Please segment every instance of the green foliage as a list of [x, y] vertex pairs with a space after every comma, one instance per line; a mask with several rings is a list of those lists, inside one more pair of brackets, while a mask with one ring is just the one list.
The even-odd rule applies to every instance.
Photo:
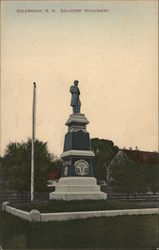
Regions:
[[149, 166], [145, 166], [146, 175], [145, 179], [146, 177], [146, 181], [149, 188], [149, 190], [155, 194], [157, 192], [159, 192], [159, 164], [155, 164], [157, 165]]
[[95, 157], [93, 163], [93, 167], [94, 175], [98, 180], [102, 180], [106, 179], [106, 169], [109, 163], [119, 150], [117, 146], [115, 146], [113, 142], [109, 140], [106, 140], [97, 138], [93, 138], [92, 140], [91, 138], [91, 147], [95, 154]]
[[[25, 191], [30, 191], [31, 165], [31, 141], [29, 138], [27, 142], [17, 143], [12, 143], [14, 142], [9, 143], [6, 149], [3, 159], [3, 167], [1, 168], [2, 176], [2, 181], [5, 186], [10, 190]], [[46, 191], [47, 187], [48, 173], [49, 171], [54, 169], [60, 164], [59, 160], [49, 153], [47, 147], [47, 143], [37, 140], [35, 142], [35, 168], [34, 172], [35, 179], [34, 177], [35, 183], [35, 191]]]
[[112, 167], [112, 180], [111, 184], [117, 192], [118, 191], [123, 192], [128, 194], [131, 193], [139, 192], [144, 191], [145, 183], [144, 179], [141, 174], [142, 171], [138, 167], [134, 162], [128, 159], [124, 159], [124, 160], [119, 162], [115, 162]]
[[112, 166], [111, 167], [111, 176], [112, 178], [111, 185], [114, 189], [114, 190], [122, 192], [129, 194], [130, 193], [144, 193], [150, 191], [155, 192], [159, 191], [159, 165], [153, 166], [149, 166], [138, 164], [133, 161], [125, 155], [125, 157], [120, 158], [120, 160], [116, 158], [113, 162]]
[[3, 182], [1, 178], [2, 176], [2, 169], [3, 163], [3, 159], [4, 158], [0, 157], [0, 190], [2, 190], [6, 188], [4, 187], [3, 186]]

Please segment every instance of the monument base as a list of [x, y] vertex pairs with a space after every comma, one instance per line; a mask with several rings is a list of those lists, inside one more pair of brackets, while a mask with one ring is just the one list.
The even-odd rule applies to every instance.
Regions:
[[56, 184], [54, 192], [50, 193], [50, 200], [96, 200], [103, 200], [107, 199], [107, 194], [103, 192], [100, 191], [100, 187], [97, 184], [97, 182], [95, 178], [93, 177], [64, 177], [60, 178], [58, 183]]

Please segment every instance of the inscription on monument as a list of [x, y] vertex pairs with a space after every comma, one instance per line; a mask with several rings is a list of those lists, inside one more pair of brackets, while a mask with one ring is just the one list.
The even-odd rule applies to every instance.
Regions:
[[75, 164], [75, 172], [78, 176], [79, 175], [83, 176], [88, 174], [89, 170], [89, 165], [87, 161], [81, 159], [81, 160], [76, 161]]
[[65, 161], [63, 162], [63, 166], [71, 165], [72, 161], [70, 159], [69, 161]]

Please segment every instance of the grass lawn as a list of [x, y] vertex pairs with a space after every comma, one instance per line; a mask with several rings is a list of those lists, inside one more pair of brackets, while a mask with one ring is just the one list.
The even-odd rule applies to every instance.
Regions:
[[76, 249], [78, 248], [97, 249], [101, 248], [106, 249], [110, 248], [117, 249], [122, 249], [124, 248], [129, 249], [134, 248], [144, 250], [145, 248], [150, 249], [155, 249], [158, 245], [158, 215], [128, 216], [124, 216], [104, 218], [105, 217], [70, 221], [62, 222], [34, 223], [27, 222], [11, 215], [0, 211], [0, 246], [4, 249], [51, 249]]
[[41, 212], [64, 212], [83, 211], [104, 210], [117, 209], [138, 208], [140, 208], [159, 207], [159, 202], [127, 202], [123, 201], [103, 200], [95, 200], [69, 201], [59, 201], [54, 200], [45, 202], [25, 203], [13, 203], [11, 204], [12, 206], [26, 211], [30, 211], [33, 209], [37, 209]]

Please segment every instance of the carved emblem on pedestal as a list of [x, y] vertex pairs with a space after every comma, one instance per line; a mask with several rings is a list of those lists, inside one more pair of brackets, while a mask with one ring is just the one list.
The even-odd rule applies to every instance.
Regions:
[[78, 176], [79, 175], [83, 176], [88, 174], [89, 170], [89, 165], [87, 161], [81, 159], [81, 160], [76, 161], [75, 164], [75, 172]]
[[66, 166], [64, 170], [64, 176], [67, 176], [68, 174], [68, 166]]

